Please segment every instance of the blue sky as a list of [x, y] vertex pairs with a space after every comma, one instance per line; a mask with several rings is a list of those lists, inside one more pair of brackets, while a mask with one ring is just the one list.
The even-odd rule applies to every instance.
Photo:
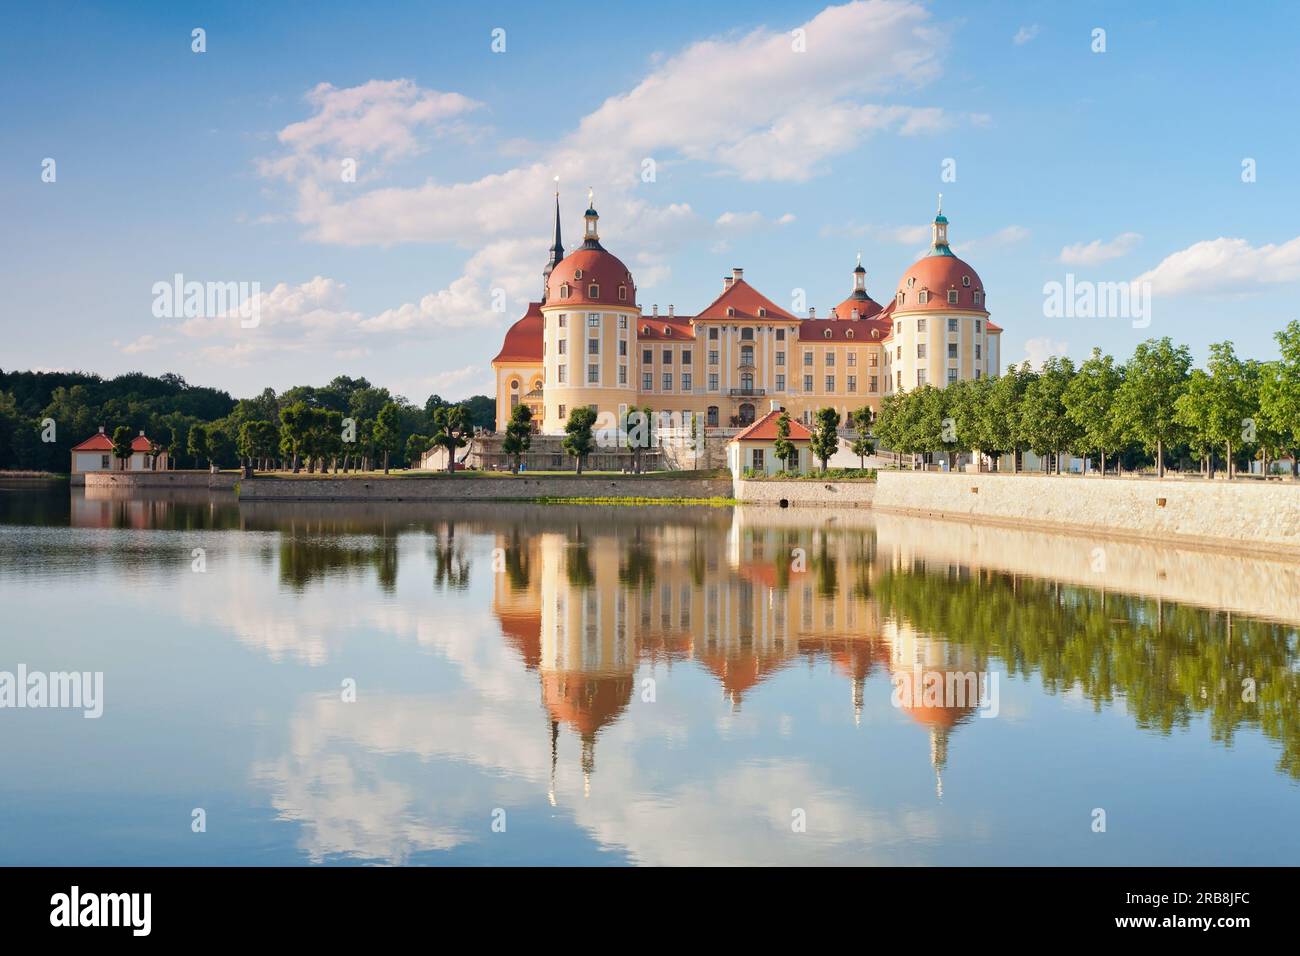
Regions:
[[[552, 177], [559, 174], [566, 241], [573, 248], [588, 187], [594, 187], [605, 245], [633, 269], [642, 302], [691, 314], [710, 302], [732, 265], [782, 306], [801, 288], [821, 316], [846, 295], [856, 254], [861, 251], [871, 294], [883, 303], [918, 254], [940, 190], [956, 249], [984, 278], [993, 319], [1004, 327], [1003, 362], [1064, 352], [1081, 359], [1095, 343], [1124, 357], [1141, 338], [1170, 335], [1204, 357], [1208, 343], [1230, 336], [1244, 355], [1273, 356], [1272, 332], [1298, 315], [1300, 244], [1294, 44], [1298, 18], [1291, 4], [1226, 5], [1210, 3], [661, 3], [565, 10], [537, 4], [58, 4], [7, 6], [0, 31], [0, 279], [6, 289], [0, 367], [170, 372], [241, 394], [359, 374], [421, 402], [432, 391], [453, 398], [487, 390], [500, 336], [537, 292], [549, 242]], [[261, 324], [249, 330], [227, 317], [155, 318], [152, 286], [179, 273], [191, 281], [260, 283]], [[1152, 320], [1045, 318], [1043, 285], [1078, 280], [1152, 282]], [[193, 28], [206, 30], [206, 53], [191, 52]], [[343, 160], [356, 159], [356, 182], [341, 181]], [[1105, 53], [1092, 52], [1094, 28], [1105, 29]], [[1244, 159], [1255, 160], [1256, 182], [1242, 182]], [[55, 159], [56, 181], [42, 182], [44, 159]], [[495, 28], [505, 30], [505, 52], [491, 50]], [[940, 179], [947, 159], [955, 160], [956, 181]]]

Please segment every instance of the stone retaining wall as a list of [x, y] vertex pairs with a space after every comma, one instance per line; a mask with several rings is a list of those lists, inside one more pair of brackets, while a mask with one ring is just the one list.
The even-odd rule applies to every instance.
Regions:
[[520, 500], [542, 498], [643, 498], [664, 500], [687, 498], [730, 498], [732, 489], [728, 478], [679, 479], [623, 478], [615, 476], [567, 477], [464, 477], [354, 478], [258, 478], [241, 481], [239, 488], [240, 500], [354, 500], [387, 501], [486, 500]]
[[740, 479], [735, 482], [735, 498], [740, 504], [809, 507], [860, 508], [871, 507], [876, 493], [876, 482], [863, 480], [855, 481], [770, 480]]
[[879, 510], [1034, 527], [1041, 530], [1092, 531], [1116, 536], [1300, 553], [1300, 484], [1285, 482], [1102, 478], [1096, 477], [880, 472], [873, 506]]
[[195, 488], [232, 489], [239, 480], [238, 472], [219, 472], [215, 474], [198, 470], [178, 471], [118, 472], [84, 472], [84, 484], [87, 489], [105, 489], [128, 490], [136, 488], [169, 488], [184, 487]]

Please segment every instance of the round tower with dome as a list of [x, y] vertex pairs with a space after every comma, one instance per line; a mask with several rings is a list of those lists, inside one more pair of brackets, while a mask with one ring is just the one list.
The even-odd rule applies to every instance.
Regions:
[[599, 427], [616, 427], [620, 414], [637, 401], [634, 363], [637, 323], [640, 313], [633, 276], [622, 261], [602, 247], [598, 231], [599, 216], [589, 193], [589, 205], [584, 215], [583, 242], [573, 253], [547, 265], [544, 298], [540, 308], [543, 320], [543, 371], [544, 393], [542, 432], [551, 434], [562, 433], [570, 411], [583, 405], [596, 408]]

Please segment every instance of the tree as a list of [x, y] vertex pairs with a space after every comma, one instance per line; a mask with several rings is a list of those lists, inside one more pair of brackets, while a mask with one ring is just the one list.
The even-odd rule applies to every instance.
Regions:
[[405, 451], [407, 463], [407, 467], [413, 469], [419, 466], [423, 453], [431, 446], [431, 439], [427, 436], [416, 433], [408, 437]]
[[237, 450], [242, 462], [246, 461], [251, 466], [256, 467], [259, 460], [264, 464], [266, 459], [274, 456], [279, 443], [278, 431], [273, 423], [269, 421], [247, 420], [240, 425], [236, 443]]
[[1168, 337], [1139, 343], [1127, 367], [1126, 375], [1116, 398], [1115, 413], [1124, 430], [1127, 439], [1137, 442], [1155, 454], [1158, 476], [1164, 477], [1164, 449], [1180, 436], [1181, 428], [1176, 419], [1176, 402], [1186, 389], [1191, 361], [1190, 352], [1186, 346], [1175, 347]]
[[1115, 366], [1113, 356], [1103, 356], [1099, 348], [1094, 348], [1090, 357], [1082, 363], [1066, 389], [1063, 398], [1066, 413], [1077, 428], [1082, 448], [1099, 453], [1102, 478], [1106, 476], [1106, 460], [1109, 452], [1118, 450], [1123, 441], [1123, 426], [1115, 414], [1114, 405], [1124, 377], [1124, 368]]
[[280, 413], [281, 423], [281, 451], [291, 459], [291, 469], [294, 474], [298, 473], [306, 439], [309, 414], [309, 409], [305, 401], [297, 401], [281, 409]]
[[838, 431], [840, 420], [839, 412], [834, 407], [824, 407], [817, 411], [814, 418], [814, 426], [812, 430], [811, 447], [812, 454], [820, 461], [822, 473], [826, 472], [828, 461], [838, 449], [839, 440]]
[[469, 427], [468, 418], [464, 407], [458, 406], [440, 406], [434, 409], [432, 417], [435, 430], [432, 440], [433, 445], [447, 450], [447, 472], [454, 471], [455, 450], [467, 444]]
[[576, 474], [581, 475], [585, 459], [595, 447], [593, 429], [596, 419], [596, 410], [589, 406], [582, 406], [572, 410], [569, 414], [565, 427], [566, 434], [562, 444], [565, 451], [576, 459]]
[[1075, 373], [1073, 364], [1068, 358], [1052, 356], [1045, 360], [1036, 377], [1028, 382], [1021, 399], [1020, 432], [1022, 439], [1044, 462], [1044, 470], [1052, 471], [1047, 455], [1051, 454], [1058, 472], [1061, 452], [1071, 450], [1078, 445], [1079, 429], [1066, 412], [1064, 396]]
[[797, 460], [797, 448], [789, 439], [790, 431], [790, 419], [787, 411], [783, 409], [777, 421], [777, 438], [774, 444], [774, 455], [783, 465], [783, 469], [787, 471], [793, 470], [790, 465], [791, 458]]
[[388, 475], [390, 454], [400, 451], [401, 434], [400, 407], [395, 403], [390, 401], [379, 410], [372, 432], [375, 445], [383, 453], [383, 472]]
[[871, 408], [866, 405], [851, 413], [850, 421], [857, 434], [851, 445], [852, 453], [858, 455], [860, 459], [860, 467], [865, 469], [865, 458], [873, 454], [875, 449], [875, 443], [870, 434], [874, 418]]
[[624, 441], [632, 453], [633, 474], [641, 474], [643, 466], [643, 457], [645, 450], [654, 447], [655, 441], [653, 411], [649, 405], [641, 408], [631, 406], [625, 414], [621, 429], [625, 436]]
[[1261, 416], [1267, 427], [1277, 438], [1279, 449], [1289, 452], [1292, 457], [1292, 476], [1298, 474], [1296, 457], [1300, 452], [1300, 320], [1291, 320], [1285, 328], [1274, 334], [1281, 354], [1280, 360], [1269, 364], [1261, 372], [1259, 403]]
[[211, 455], [212, 449], [208, 425], [204, 423], [196, 423], [189, 428], [187, 453], [195, 459], [196, 463], [201, 460], [206, 460], [210, 469], [212, 465]]
[[986, 424], [988, 432], [987, 439], [998, 450], [1011, 454], [1014, 473], [1018, 473], [1021, 464], [1020, 451], [1027, 446], [1022, 436], [1024, 431], [1022, 417], [1024, 409], [1023, 396], [1036, 375], [1027, 361], [1018, 366], [1008, 366], [1006, 374], [996, 379], [990, 391], [990, 404]]
[[513, 409], [507, 424], [502, 446], [503, 451], [514, 459], [512, 471], [517, 474], [521, 468], [522, 457], [528, 450], [531, 444], [532, 428], [532, 411], [528, 405], [521, 403]]
[[[1175, 419], [1203, 449], [1217, 444], [1225, 447], [1225, 460], [1228, 480], [1234, 476], [1234, 447], [1247, 440], [1253, 440], [1255, 429], [1252, 417], [1255, 411], [1250, 380], [1252, 376], [1246, 364], [1237, 359], [1231, 341], [1211, 344], [1207, 371], [1195, 370], [1190, 374], [1185, 389], [1176, 401]], [[1210, 476], [1214, 473], [1211, 459]]]
[[135, 433], [131, 427], [123, 425], [115, 428], [112, 437], [112, 453], [119, 463], [119, 468], [125, 470], [128, 462], [132, 455], [132, 444]]

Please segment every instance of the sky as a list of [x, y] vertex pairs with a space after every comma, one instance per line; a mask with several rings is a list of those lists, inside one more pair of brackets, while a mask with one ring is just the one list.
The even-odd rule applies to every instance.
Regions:
[[[887, 303], [907, 267], [924, 253], [940, 192], [954, 250], [983, 278], [992, 319], [1003, 327], [1003, 363], [1066, 354], [1080, 361], [1097, 345], [1123, 359], [1141, 339], [1170, 335], [1203, 362], [1210, 343], [1230, 338], [1245, 357], [1275, 357], [1272, 333], [1300, 314], [1300, 193], [1294, 167], [1300, 133], [1294, 47], [1300, 16], [1295, 4], [1145, 3], [695, 2], [667, 0], [570, 9], [534, 3], [265, 4], [105, 3], [10, 4], [0, 9], [0, 369], [173, 372], [239, 396], [359, 375], [421, 404], [431, 392], [452, 400], [491, 391], [490, 362], [506, 329], [540, 293], [558, 175], [566, 248], [576, 248], [589, 188], [594, 191], [603, 244], [632, 269], [641, 304], [693, 315], [715, 298], [732, 266], [782, 307], [793, 308], [799, 291], [821, 317], [848, 294], [858, 253], [873, 297]], [[1145, 315], [1055, 316], [1045, 288], [1066, 283], [1135, 282], [1151, 296]], [[191, 317], [159, 305], [157, 285], [238, 282], [258, 301], [257, 324], [206, 307]]]

